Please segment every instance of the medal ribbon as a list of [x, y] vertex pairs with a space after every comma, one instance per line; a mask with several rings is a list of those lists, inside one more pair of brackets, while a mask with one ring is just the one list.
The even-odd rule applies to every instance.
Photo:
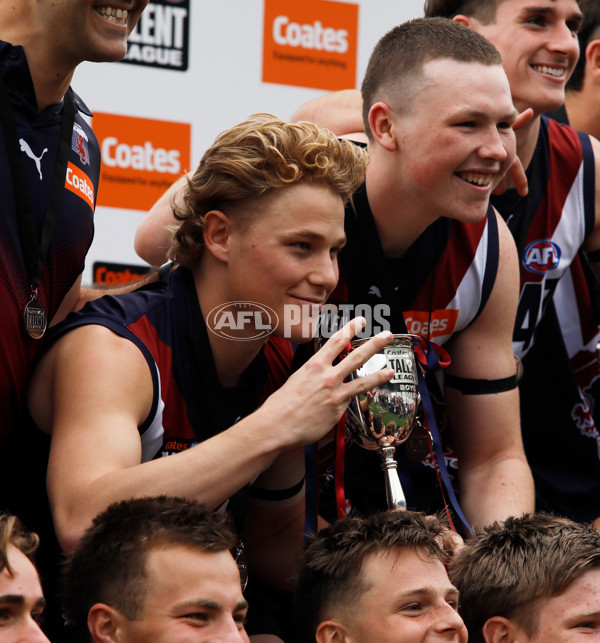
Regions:
[[[440, 488], [444, 497], [444, 501], [451, 528], [456, 531], [450, 515], [443, 491], [444, 486], [453, 509], [468, 533], [472, 535], [474, 533], [461, 508], [456, 497], [448, 472], [441, 439], [435, 418], [433, 407], [423, 372], [418, 367], [417, 372], [420, 393], [424, 411], [426, 426], [431, 435], [431, 440], [433, 448], [433, 457], [436, 468], [436, 473], [443, 483]], [[414, 351], [417, 360], [428, 373], [433, 373], [449, 365], [450, 361], [448, 353], [440, 346], [418, 335], [415, 339]]]
[[8, 90], [0, 75], [0, 120], [2, 124], [11, 172], [21, 247], [28, 276], [31, 285], [32, 301], [35, 297], [52, 237], [61, 208], [73, 127], [75, 116], [75, 105], [70, 88], [65, 95], [59, 148], [52, 188], [39, 239], [34, 220], [25, 173], [20, 150], [18, 130]]

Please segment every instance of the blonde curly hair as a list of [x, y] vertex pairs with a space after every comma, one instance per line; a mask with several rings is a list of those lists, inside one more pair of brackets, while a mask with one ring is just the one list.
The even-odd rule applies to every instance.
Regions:
[[308, 122], [291, 123], [270, 114], [255, 114], [245, 121], [220, 134], [203, 156], [198, 167], [185, 187], [180, 206], [173, 204], [175, 218], [181, 222], [174, 230], [174, 236], [169, 252], [169, 258], [189, 268], [196, 266], [202, 255], [204, 218], [207, 212], [216, 209], [226, 209], [228, 205], [256, 198], [278, 188], [300, 183], [311, 183], [331, 187], [345, 202], [364, 180], [368, 159], [366, 150], [346, 140], [340, 140], [330, 131]]
[[14, 515], [4, 513], [0, 513], [0, 572], [6, 568], [11, 575], [15, 573], [10, 565], [8, 558], [8, 546], [12, 545], [18, 549], [24, 554], [33, 562], [33, 555], [37, 549], [39, 544], [39, 539], [38, 535], [25, 529], [18, 517]]

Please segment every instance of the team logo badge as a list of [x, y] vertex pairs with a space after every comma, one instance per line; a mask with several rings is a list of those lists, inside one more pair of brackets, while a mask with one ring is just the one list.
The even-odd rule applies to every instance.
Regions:
[[80, 126], [76, 123], [74, 123], [71, 145], [73, 151], [78, 154], [83, 165], [88, 165], [89, 163], [88, 138], [86, 134]]
[[523, 259], [523, 265], [528, 271], [536, 273], [544, 273], [557, 267], [559, 263], [561, 255], [561, 248], [550, 239], [541, 239], [530, 243], [525, 249]]

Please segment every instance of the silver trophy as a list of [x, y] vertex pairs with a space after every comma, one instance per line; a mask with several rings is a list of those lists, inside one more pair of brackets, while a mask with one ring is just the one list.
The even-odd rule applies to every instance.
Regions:
[[[385, 473], [387, 502], [389, 508], [406, 509], [406, 501], [399, 479], [394, 455], [396, 447], [407, 440], [414, 424], [419, 403], [417, 368], [413, 349], [415, 335], [394, 335], [393, 340], [353, 373], [352, 378], [363, 377], [391, 366], [395, 374], [391, 380], [360, 396], [353, 397], [346, 412], [346, 429], [353, 440], [365, 449], [378, 451], [382, 458], [382, 467]], [[368, 339], [362, 339], [351, 341], [351, 349], [356, 349]]]

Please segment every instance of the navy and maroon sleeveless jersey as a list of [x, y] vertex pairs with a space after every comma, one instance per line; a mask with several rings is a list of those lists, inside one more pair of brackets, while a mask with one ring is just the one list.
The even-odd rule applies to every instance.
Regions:
[[150, 284], [128, 294], [103, 297], [88, 303], [80, 312], [73, 313], [51, 332], [51, 342], [78, 326], [90, 324], [102, 325], [135, 344], [146, 359], [153, 379], [154, 391], [151, 412], [139, 429], [142, 442], [142, 462], [180, 452], [201, 442], [224, 430], [256, 409], [263, 400], [288, 378], [294, 347], [286, 340], [276, 337], [271, 338], [243, 375], [237, 386], [229, 388], [221, 386], [218, 378], [203, 317], [199, 306], [192, 274], [187, 269], [180, 267], [170, 273], [166, 280]]
[[[389, 306], [389, 315], [380, 312], [379, 316], [387, 321], [392, 332], [418, 334], [441, 345], [474, 321], [485, 306], [495, 283], [499, 259], [498, 217], [491, 207], [480, 222], [467, 224], [441, 217], [428, 227], [402, 258], [388, 258], [384, 255], [368, 201], [368, 188], [364, 184], [354, 195], [346, 211], [346, 228], [347, 244], [340, 255], [340, 281], [330, 300], [334, 305], [351, 304], [356, 314], [367, 315], [379, 305]], [[345, 475], [345, 490], [350, 505], [362, 514], [386, 508], [385, 488], [379, 455], [348, 442], [346, 452]], [[430, 454], [421, 462], [410, 462], [405, 453], [405, 445], [401, 445], [396, 451], [399, 473], [409, 507], [421, 510], [438, 510], [444, 505]], [[321, 507], [323, 514], [332, 519], [335, 515], [331, 472], [322, 475]], [[455, 476], [457, 463], [449, 434], [440, 415], [438, 424], [443, 437], [446, 462], [450, 475]], [[322, 444], [321, 462], [327, 464], [329, 444]]]
[[[528, 176], [535, 211], [520, 257], [521, 291], [513, 344], [515, 352], [523, 357], [524, 373], [520, 385], [522, 431], [526, 454], [534, 475], [538, 508], [587, 522], [600, 516], [600, 438], [597, 425], [599, 419], [600, 373], [597, 354], [598, 328], [584, 260], [579, 251], [585, 239], [594, 227], [595, 213], [595, 164], [589, 136], [542, 116], [539, 140], [535, 152], [535, 177]], [[505, 195], [493, 198], [494, 204], [506, 220], [514, 236], [519, 236], [525, 201], [510, 189]]]
[[[542, 116], [539, 136], [534, 157], [528, 171], [535, 167], [535, 178], [528, 175], [530, 195], [528, 199], [532, 200], [534, 213], [524, 241], [520, 261], [521, 290], [513, 340], [514, 353], [523, 359], [534, 343], [535, 333], [560, 279], [574, 260], [583, 243], [594, 227], [595, 215], [594, 188], [595, 164], [589, 136]], [[492, 197], [493, 204], [505, 220], [515, 239], [520, 237], [526, 199], [518, 195], [513, 188], [501, 195]]]
[[347, 208], [345, 221], [347, 241], [340, 258], [340, 280], [330, 299], [331, 303], [349, 303], [355, 306], [367, 304], [373, 307], [383, 303], [390, 307], [389, 320], [392, 332], [408, 332], [423, 336], [441, 345], [455, 333], [464, 329], [474, 320], [485, 306], [495, 282], [499, 258], [498, 230], [496, 216], [491, 208], [480, 222], [467, 224], [441, 217], [427, 228], [402, 258], [388, 258], [384, 255], [367, 198], [367, 188], [365, 183], [353, 196], [352, 202]]
[[[30, 285], [21, 249], [12, 180], [4, 139], [4, 130], [0, 127], [0, 318], [0, 340], [0, 444], [18, 424], [32, 364], [43, 343], [28, 336], [24, 328], [23, 313], [30, 294]], [[93, 237], [93, 218], [100, 168], [100, 150], [93, 132], [79, 112], [92, 115], [79, 97], [73, 95], [77, 110], [71, 140], [60, 215], [56, 225], [40, 281], [38, 297], [51, 320], [67, 293], [83, 270], [85, 257]], [[18, 130], [24, 168], [36, 227], [40, 232], [54, 178], [54, 172], [61, 134], [62, 104], [51, 105], [39, 114], [34, 89], [23, 49], [0, 41], [0, 70], [9, 91]]]

